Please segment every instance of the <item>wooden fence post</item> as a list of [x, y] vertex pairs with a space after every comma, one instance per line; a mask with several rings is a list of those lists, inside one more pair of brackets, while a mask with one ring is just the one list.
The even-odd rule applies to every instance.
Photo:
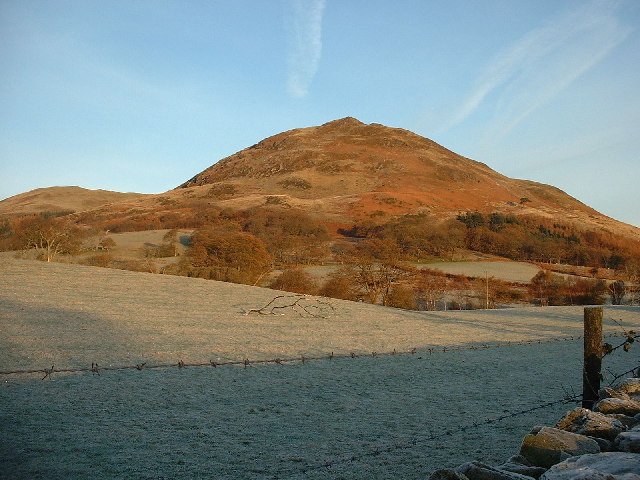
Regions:
[[600, 381], [602, 357], [602, 329], [603, 307], [584, 307], [584, 355], [583, 378], [583, 387], [582, 408], [592, 409], [594, 404], [598, 399], [598, 393], [600, 386]]

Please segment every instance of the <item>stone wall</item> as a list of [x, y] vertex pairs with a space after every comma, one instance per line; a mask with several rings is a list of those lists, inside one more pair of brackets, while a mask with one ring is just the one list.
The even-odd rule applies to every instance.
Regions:
[[499, 466], [490, 466], [476, 461], [463, 464], [454, 469], [439, 470], [433, 473], [429, 480], [535, 480], [640, 480], [640, 378], [631, 378], [620, 381], [611, 388], [600, 389], [599, 400], [591, 410], [580, 408], [573, 409], [553, 427], [537, 426], [523, 439], [519, 453]]

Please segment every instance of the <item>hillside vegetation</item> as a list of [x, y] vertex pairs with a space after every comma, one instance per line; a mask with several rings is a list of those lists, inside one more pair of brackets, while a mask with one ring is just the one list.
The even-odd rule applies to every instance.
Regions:
[[[388, 223], [357, 225], [343, 231], [343, 239], [331, 239], [325, 226], [300, 211], [258, 209], [236, 212], [222, 212], [209, 209], [203, 226], [197, 228], [144, 231], [135, 233], [107, 233], [81, 227], [65, 218], [21, 217], [10, 222], [11, 231], [6, 240], [32, 247], [33, 252], [44, 260], [64, 259], [89, 265], [186, 276], [239, 283], [267, 285], [279, 290], [353, 300], [415, 310], [492, 308], [501, 304], [525, 303], [548, 304], [602, 304], [609, 298], [613, 303], [634, 302], [636, 292], [637, 264], [633, 255], [626, 257], [600, 237], [599, 248], [588, 244], [594, 237], [574, 232], [569, 236], [565, 234], [551, 234], [541, 225], [536, 228], [517, 219], [508, 219], [501, 228], [495, 228], [496, 216], [489, 216], [490, 220], [477, 213], [461, 215], [458, 219], [433, 224], [428, 216], [405, 216]], [[482, 274], [447, 273], [430, 267], [430, 261], [444, 258], [450, 260], [464, 258], [469, 249], [482, 251], [474, 242], [481, 242], [491, 238], [485, 251], [506, 254], [498, 248], [520, 241], [527, 245], [512, 249], [514, 260], [566, 261], [565, 257], [545, 258], [541, 252], [591, 254], [609, 268], [569, 269], [570, 277], [548, 273], [545, 277], [532, 275], [525, 283]], [[304, 269], [319, 264], [335, 265], [324, 277], [314, 278]], [[540, 267], [560, 269], [560, 265], [538, 264]]]

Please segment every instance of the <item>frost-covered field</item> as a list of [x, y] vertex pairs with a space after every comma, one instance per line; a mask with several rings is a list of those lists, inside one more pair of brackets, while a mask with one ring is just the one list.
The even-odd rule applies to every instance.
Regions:
[[[331, 299], [333, 307], [326, 318], [303, 317], [290, 310], [280, 310], [284, 315], [245, 315], [248, 310], [265, 306], [278, 292], [268, 289], [188, 278], [23, 260], [0, 259], [0, 370], [18, 368], [89, 367], [93, 361], [103, 366], [140, 363], [221, 361], [227, 359], [270, 359], [306, 355], [388, 352], [440, 345], [514, 341], [582, 334], [583, 309], [579, 307], [535, 307], [489, 311], [417, 312]], [[615, 319], [626, 325], [640, 325], [640, 308], [606, 308], [606, 332], [619, 331], [611, 319]]]
[[540, 268], [532, 264], [523, 262], [505, 261], [466, 261], [461, 262], [439, 262], [426, 264], [424, 267], [443, 271], [452, 274], [461, 274], [474, 277], [484, 278], [485, 276], [494, 277], [505, 281], [527, 283], [539, 272]]
[[[502, 421], [490, 427], [475, 428], [434, 441], [426, 439], [432, 434], [505, 415], [580, 391], [581, 340], [429, 354], [425, 349], [435, 345], [461, 345], [580, 335], [582, 327], [582, 308], [540, 308], [469, 312], [412, 312], [338, 301], [328, 318], [304, 318], [289, 311], [285, 316], [244, 315], [248, 309], [261, 306], [275, 296], [271, 290], [190, 279], [36, 262], [0, 259], [0, 369], [89, 366], [96, 361], [102, 366], [138, 363], [270, 358], [303, 355], [380, 352], [418, 348], [416, 355], [348, 358], [282, 365], [233, 366], [151, 370], [102, 371], [100, 377], [89, 374], [57, 375], [43, 382], [36, 376], [0, 376], [0, 478], [111, 478], [116, 479], [271, 478], [425, 478], [435, 469], [477, 458], [496, 464], [517, 451], [519, 442], [534, 424], [552, 424], [573, 405], [560, 405]], [[612, 318], [628, 327], [640, 328], [639, 307], [606, 308], [606, 331], [617, 330]], [[606, 360], [614, 372], [629, 368], [639, 355], [633, 350]], [[353, 456], [357, 458], [326, 468], [313, 468]]]
[[[50, 381], [12, 379], [0, 387], [0, 422], [3, 432], [0, 438], [1, 478], [14, 479], [59, 479], [82, 478], [121, 479], [253, 479], [274, 478], [361, 479], [384, 478], [423, 479], [436, 469], [478, 459], [496, 464], [516, 453], [521, 439], [535, 424], [554, 424], [572, 405], [560, 405], [502, 421], [494, 425], [460, 432], [436, 441], [424, 440], [430, 435], [561, 398], [571, 389], [580, 390], [581, 341], [526, 346], [392, 357], [360, 358], [243, 368], [231, 367], [105, 372], [101, 376], [83, 375], [56, 376]], [[302, 473], [306, 468], [353, 456], [363, 458]], [[616, 370], [626, 367], [632, 358], [618, 355], [608, 365]], [[398, 444], [407, 447], [376, 455], [371, 453]]]

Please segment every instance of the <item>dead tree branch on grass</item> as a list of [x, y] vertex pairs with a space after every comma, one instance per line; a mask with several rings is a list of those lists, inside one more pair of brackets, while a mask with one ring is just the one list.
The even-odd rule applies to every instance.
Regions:
[[253, 308], [248, 310], [245, 314], [257, 313], [263, 315], [285, 315], [287, 308], [303, 317], [308, 316], [318, 318], [327, 318], [329, 314], [335, 310], [332, 304], [325, 299], [302, 294], [297, 295], [278, 295], [261, 308]]

